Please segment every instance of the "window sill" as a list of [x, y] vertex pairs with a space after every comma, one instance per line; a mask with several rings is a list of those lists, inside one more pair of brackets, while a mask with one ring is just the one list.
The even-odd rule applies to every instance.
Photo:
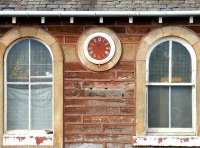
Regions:
[[31, 146], [37, 145], [41, 145], [45, 146], [49, 145], [53, 145], [53, 134], [48, 134], [44, 131], [30, 131], [32, 132], [24, 131], [19, 131], [15, 130], [17, 131], [10, 131], [4, 134], [3, 139], [3, 145], [33, 145]]
[[132, 142], [133, 146], [200, 146], [200, 137], [196, 136], [133, 136]]

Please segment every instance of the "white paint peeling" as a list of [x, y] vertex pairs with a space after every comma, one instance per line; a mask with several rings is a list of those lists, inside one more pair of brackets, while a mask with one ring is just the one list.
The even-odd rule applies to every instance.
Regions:
[[133, 143], [132, 141], [133, 146], [191, 146], [200, 146], [200, 137], [194, 136], [133, 136]]
[[16, 134], [17, 133], [8, 134], [8, 133], [3, 136], [3, 145], [45, 145], [43, 146], [49, 145], [53, 145], [53, 135], [51, 134], [36, 134], [37, 132], [35, 133], [31, 133], [25, 134], [20, 133]]

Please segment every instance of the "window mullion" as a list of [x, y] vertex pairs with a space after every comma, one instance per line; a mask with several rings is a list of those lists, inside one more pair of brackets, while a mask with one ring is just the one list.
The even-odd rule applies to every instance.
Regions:
[[172, 41], [169, 41], [169, 83], [173, 82], [172, 81]]
[[169, 128], [171, 128], [171, 86], [169, 86]]
[[30, 47], [31, 49], [30, 41], [29, 39], [29, 81], [28, 85], [29, 89], [29, 130], [31, 130], [31, 84], [30, 80], [31, 72], [31, 63], [30, 59], [31, 55], [31, 51]]
[[[172, 42], [170, 39], [169, 44], [169, 82], [171, 85], [172, 81]], [[171, 128], [171, 86], [169, 86], [169, 128]]]

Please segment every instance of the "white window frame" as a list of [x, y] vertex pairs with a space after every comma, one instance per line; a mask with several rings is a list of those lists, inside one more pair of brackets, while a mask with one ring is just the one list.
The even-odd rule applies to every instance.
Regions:
[[[4, 58], [4, 137], [13, 135], [16, 137], [17, 135], [22, 136], [40, 136], [53, 137], [53, 134], [46, 134], [48, 133], [44, 130], [51, 130], [54, 134], [54, 121], [53, 123], [54, 117], [54, 95], [54, 84], [53, 86], [54, 78], [54, 67], [53, 60], [54, 62], [53, 55], [53, 54], [48, 46], [42, 41], [38, 39], [34, 38], [21, 38], [23, 39], [19, 39], [13, 43], [7, 48]], [[29, 122], [28, 129], [24, 130], [8, 130], [7, 127], [7, 84], [21, 84], [28, 85], [29, 89]], [[31, 88], [29, 88], [33, 85], [40, 85], [38, 84], [47, 85], [51, 85], [52, 87], [52, 127], [51, 129], [37, 130], [31, 130], [31, 124], [30, 120], [31, 116], [30, 117], [31, 111], [31, 98], [30, 93], [31, 95]], [[27, 82], [7, 82], [7, 60], [8, 54], [14, 45], [23, 40], [28, 40], [29, 44], [29, 81]], [[31, 53], [30, 40], [34, 40], [37, 41], [43, 45], [47, 48], [50, 54], [52, 62], [52, 72], [51, 76], [46, 76], [46, 78], [52, 77], [52, 81], [50, 82], [31, 82], [30, 79], [34, 77], [35, 79], [35, 76], [31, 76], [30, 70], [31, 68], [30, 57], [31, 59]], [[24, 145], [23, 144], [22, 141], [20, 144]], [[43, 78], [44, 78], [44, 76], [40, 76]], [[15, 144], [17, 145], [19, 144], [17, 143]], [[50, 142], [51, 144], [53, 143], [51, 142]], [[14, 144], [16, 143], [12, 143]]]
[[[146, 66], [146, 104], [145, 125], [146, 130], [145, 130], [147, 135], [195, 135], [196, 129], [196, 56], [194, 50], [191, 45], [184, 40], [180, 38], [174, 37], [168, 37], [164, 38], [155, 43], [154, 44], [150, 49], [147, 55]], [[192, 128], [149, 128], [148, 125], [148, 87], [150, 86], [169, 86], [169, 95], [170, 93], [171, 88], [170, 86], [191, 86], [192, 88]], [[191, 66], [192, 70], [191, 77], [191, 82], [187, 83], [173, 83], [171, 82], [172, 70], [171, 64], [172, 58], [172, 41], [178, 42], [179, 43], [185, 47], [189, 53], [191, 58]], [[169, 40], [169, 43], [169, 68], [169, 82], [149, 82], [149, 65], [150, 57], [152, 52], [155, 48], [158, 45]], [[169, 99], [169, 108], [171, 107], [170, 102], [171, 99]], [[169, 121], [169, 125], [171, 123], [170, 119]], [[169, 113], [169, 119], [171, 118]]]

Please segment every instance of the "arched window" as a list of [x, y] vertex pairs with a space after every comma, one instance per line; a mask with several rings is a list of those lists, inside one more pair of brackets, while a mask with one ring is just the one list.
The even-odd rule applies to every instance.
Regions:
[[44, 44], [37, 40], [32, 38], [18, 40], [8, 48], [4, 58], [4, 64], [5, 76], [4, 80], [5, 84], [4, 86], [5, 108], [5, 131], [10, 132], [18, 130], [22, 131], [45, 130], [49, 132], [53, 129], [53, 115], [52, 117], [53, 109], [53, 98], [52, 100], [53, 93], [52, 89], [53, 85], [53, 74], [52, 55], [49, 49]]
[[171, 134], [175, 133], [175, 134], [179, 133], [194, 134], [195, 122], [195, 73], [196, 63], [195, 54], [192, 48], [188, 43], [181, 39], [175, 38], [165, 38], [156, 43], [150, 50], [147, 62], [147, 126], [147, 132], [153, 134], [162, 133]]

